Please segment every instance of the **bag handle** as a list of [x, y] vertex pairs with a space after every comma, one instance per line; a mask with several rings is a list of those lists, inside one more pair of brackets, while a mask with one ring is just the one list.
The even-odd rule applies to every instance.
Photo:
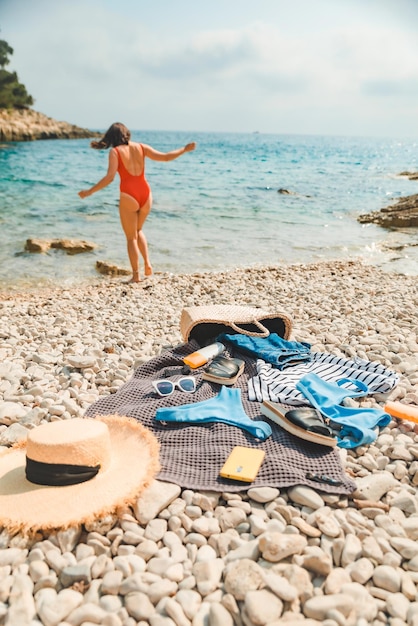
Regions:
[[241, 328], [233, 322], [230, 323], [231, 328], [235, 330], [237, 333], [256, 337], [265, 338], [269, 336], [270, 332], [262, 323], [255, 319], [250, 323], [254, 323], [260, 330], [260, 333], [244, 330], [246, 329]]

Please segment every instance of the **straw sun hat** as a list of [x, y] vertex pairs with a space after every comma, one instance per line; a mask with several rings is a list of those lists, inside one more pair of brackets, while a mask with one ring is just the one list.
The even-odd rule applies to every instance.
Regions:
[[62, 529], [78, 524], [90, 522], [97, 518], [113, 512], [120, 506], [134, 503], [159, 470], [159, 444], [153, 434], [134, 419], [116, 415], [92, 418], [77, 418], [53, 422], [36, 427], [28, 433], [27, 441], [8, 450], [0, 456], [0, 525], [12, 532], [32, 533], [38, 530]]

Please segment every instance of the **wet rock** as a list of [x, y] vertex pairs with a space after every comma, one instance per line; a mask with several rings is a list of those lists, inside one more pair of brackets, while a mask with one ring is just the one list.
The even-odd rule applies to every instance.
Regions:
[[127, 269], [105, 261], [98, 260], [95, 265], [96, 269], [100, 274], [112, 276], [127, 276], [131, 274], [131, 270]]
[[402, 171], [404, 172], [399, 173], [398, 176], [406, 177], [410, 180], [418, 180], [418, 172]]
[[369, 214], [361, 215], [357, 218], [360, 223], [375, 223], [387, 228], [395, 228], [414, 227], [418, 226], [418, 194], [414, 194], [400, 199], [394, 204], [381, 209], [380, 211], [375, 211]]
[[83, 240], [61, 239], [44, 240], [36, 238], [30, 238], [26, 240], [25, 247], [26, 252], [45, 253], [51, 249], [58, 249], [63, 250], [70, 255], [78, 254], [91, 251], [97, 248], [97, 244]]

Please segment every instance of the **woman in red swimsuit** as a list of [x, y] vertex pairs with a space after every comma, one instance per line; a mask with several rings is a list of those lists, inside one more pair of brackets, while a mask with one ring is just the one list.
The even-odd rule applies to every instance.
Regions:
[[194, 150], [197, 145], [193, 142], [179, 149], [164, 153], [155, 150], [150, 145], [130, 142], [130, 132], [122, 123], [113, 123], [100, 141], [92, 141], [91, 147], [97, 149], [106, 149], [112, 146], [109, 155], [109, 162], [107, 174], [95, 185], [89, 189], [80, 191], [79, 196], [84, 198], [109, 185], [113, 180], [118, 171], [120, 178], [120, 198], [119, 207], [121, 223], [127, 240], [128, 254], [133, 274], [131, 282], [140, 282], [139, 261], [139, 255], [143, 257], [145, 277], [152, 275], [152, 268], [149, 257], [147, 241], [142, 229], [152, 205], [152, 193], [145, 176], [145, 157], [158, 161], [170, 161], [179, 157], [183, 154]]

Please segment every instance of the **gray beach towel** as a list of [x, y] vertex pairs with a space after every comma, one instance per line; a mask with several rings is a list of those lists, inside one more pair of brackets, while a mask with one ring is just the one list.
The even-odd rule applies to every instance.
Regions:
[[[220, 392], [220, 385], [202, 380], [202, 367], [191, 372], [197, 378], [197, 388], [195, 394], [185, 393], [177, 389], [169, 397], [158, 397], [152, 386], [152, 381], [161, 378], [176, 380], [182, 375], [182, 358], [198, 349], [198, 344], [192, 340], [175, 349], [168, 350], [137, 368], [132, 378], [114, 394], [103, 397], [87, 409], [85, 416], [90, 417], [117, 413], [137, 419], [154, 433], [160, 442], [160, 454], [161, 470], [157, 478], [194, 490], [239, 492], [253, 487], [267, 486], [282, 488], [302, 484], [327, 493], [348, 494], [355, 490], [355, 483], [345, 474], [338, 452], [334, 449], [307, 442], [291, 435], [262, 415], [259, 403], [248, 400], [248, 380], [257, 374], [255, 358], [229, 348], [225, 354], [245, 360], [245, 370], [234, 385], [241, 389], [242, 405], [246, 413], [252, 420], [268, 420], [273, 432], [269, 438], [261, 442], [244, 430], [222, 423], [192, 424], [162, 423], [154, 420], [156, 409], [204, 401], [214, 397]], [[219, 471], [235, 445], [261, 448], [267, 453], [254, 483], [244, 483], [219, 477]], [[324, 476], [333, 480], [334, 484], [321, 480]], [[314, 475], [314, 480], [306, 478], [307, 474]]]

